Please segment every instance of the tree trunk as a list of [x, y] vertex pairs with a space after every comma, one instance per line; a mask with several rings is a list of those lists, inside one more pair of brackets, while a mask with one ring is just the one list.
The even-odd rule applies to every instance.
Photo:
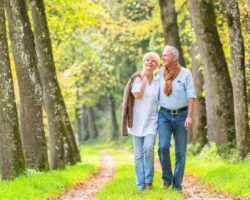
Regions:
[[34, 168], [42, 170], [46, 170], [49, 168], [48, 161], [47, 147], [42, 118], [42, 90], [37, 69], [37, 59], [35, 50], [34, 39], [29, 20], [27, 13], [26, 4], [24, 0], [5, 0], [5, 5], [7, 13], [12, 49], [16, 70], [20, 94], [20, 103], [21, 129], [23, 146], [27, 165], [30, 168]]
[[[79, 152], [74, 136], [73, 131], [69, 130], [68, 126], [71, 125], [69, 121], [66, 121], [67, 117], [65, 114], [67, 112], [61, 92], [57, 79], [54, 62], [50, 37], [46, 17], [43, 0], [31, 0], [31, 5], [32, 17], [34, 26], [35, 38], [36, 50], [38, 57], [38, 67], [40, 75], [43, 88], [43, 96], [44, 104], [48, 119], [49, 124], [49, 141], [51, 168], [64, 168], [64, 156], [66, 156], [67, 160], [70, 164], [74, 164], [80, 160], [80, 156]], [[67, 154], [63, 155], [63, 141], [65, 141], [67, 146]]]
[[215, 136], [211, 139], [215, 140], [216, 144], [219, 145], [226, 144], [233, 140], [234, 136], [234, 122], [233, 99], [232, 87], [225, 57], [219, 37], [218, 32], [216, 25], [216, 19], [213, 2], [212, 0], [188, 0], [190, 7], [192, 16], [192, 20], [201, 53], [201, 54], [205, 69], [205, 75], [207, 79], [205, 81], [205, 89], [209, 88], [209, 90], [206, 90], [206, 100], [207, 110], [208, 116], [213, 116], [207, 118], [208, 130], [208, 134]]
[[246, 0], [247, 5], [248, 9], [248, 12], [250, 16], [250, 0]]
[[22, 146], [17, 114], [13, 83], [11, 71], [8, 51], [8, 47], [6, 34], [5, 17], [3, 2], [4, 1], [0, 0], [0, 62], [0, 98], [1, 96], [0, 107], [1, 112], [0, 115], [0, 170], [2, 179], [8, 179], [13, 178], [21, 174], [25, 169], [25, 161]]
[[193, 117], [193, 124], [192, 129], [190, 132], [189, 142], [194, 144], [198, 144], [202, 147], [203, 146], [207, 143], [207, 136], [205, 126], [206, 128], [206, 111], [205, 98], [202, 96], [204, 83], [204, 79], [203, 74], [200, 68], [200, 64], [197, 58], [198, 54], [199, 56], [199, 51], [197, 43], [193, 43], [191, 51], [192, 51], [192, 72], [194, 79], [194, 83], [197, 96], [194, 112]]
[[89, 106], [87, 106], [88, 120], [88, 127], [91, 140], [92, 139], [94, 139], [98, 137], [98, 134], [95, 122], [95, 116], [93, 107]]
[[227, 16], [229, 29], [229, 34], [231, 54], [232, 76], [233, 89], [234, 99], [235, 125], [236, 133], [237, 149], [240, 157], [243, 157], [247, 155], [250, 149], [250, 138], [248, 122], [248, 109], [247, 104], [246, 83], [245, 66], [244, 47], [242, 33], [241, 34], [240, 14], [237, 1], [235, 0], [224, 0], [224, 4], [226, 5]]
[[76, 133], [77, 133], [75, 137], [77, 144], [79, 144], [81, 135], [81, 128], [82, 130], [81, 125], [81, 107], [80, 107], [76, 105], [75, 110], [75, 125]]
[[80, 122], [81, 132], [80, 141], [84, 141], [88, 140], [90, 136], [88, 128], [88, 117], [87, 110], [85, 105], [82, 105], [81, 110], [81, 115]]
[[164, 34], [165, 44], [173, 46], [177, 48], [180, 54], [179, 59], [180, 64], [185, 67], [186, 66], [185, 63], [183, 53], [181, 46], [180, 40], [178, 27], [177, 20], [177, 14], [175, 10], [175, 0], [159, 0], [159, 2], [161, 13], [161, 18]]
[[111, 113], [112, 129], [112, 140], [118, 137], [119, 133], [118, 134], [119, 129], [116, 117], [115, 106], [115, 100], [112, 94], [110, 94], [110, 109]]
[[66, 126], [67, 133], [66, 135], [68, 143], [70, 146], [70, 147], [73, 151], [74, 155], [74, 159], [76, 162], [80, 162], [81, 161], [80, 152], [77, 145], [75, 138], [74, 132], [68, 115], [64, 101], [61, 102], [63, 107], [61, 115], [63, 121], [65, 126]]

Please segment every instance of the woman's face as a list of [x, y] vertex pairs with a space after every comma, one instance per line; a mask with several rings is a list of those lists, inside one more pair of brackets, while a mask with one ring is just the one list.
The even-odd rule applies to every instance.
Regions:
[[151, 57], [146, 57], [143, 61], [143, 66], [144, 70], [149, 71], [153, 73], [156, 68], [158, 67], [158, 63], [156, 59], [157, 58]]

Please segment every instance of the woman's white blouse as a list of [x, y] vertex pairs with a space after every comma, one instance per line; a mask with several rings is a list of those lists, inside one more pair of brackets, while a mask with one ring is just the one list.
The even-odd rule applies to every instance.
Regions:
[[[133, 123], [132, 128], [128, 128], [128, 133], [139, 137], [143, 137], [149, 134], [154, 134], [155, 136], [157, 131], [158, 109], [158, 105], [159, 85], [159, 81], [157, 77], [154, 77], [152, 82], [150, 86], [147, 80], [143, 95], [140, 99], [135, 99], [133, 109]], [[142, 81], [138, 76], [133, 82], [131, 91], [132, 93], [139, 92]]]

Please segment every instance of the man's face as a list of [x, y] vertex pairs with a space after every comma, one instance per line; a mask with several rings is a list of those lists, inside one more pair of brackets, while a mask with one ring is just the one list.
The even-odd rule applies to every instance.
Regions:
[[165, 66], [171, 66], [176, 60], [175, 56], [169, 51], [164, 51], [162, 55], [162, 59], [164, 67]]

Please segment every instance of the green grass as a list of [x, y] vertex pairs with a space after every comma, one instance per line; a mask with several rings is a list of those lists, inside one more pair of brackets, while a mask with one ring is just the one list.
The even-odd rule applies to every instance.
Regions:
[[[159, 199], [183, 199], [182, 195], [172, 189], [164, 190], [161, 187], [161, 175], [155, 171], [154, 187], [152, 190], [142, 191], [137, 190], [135, 184], [135, 175], [133, 161], [129, 152], [133, 151], [132, 141], [124, 139], [118, 141], [105, 143], [102, 140], [86, 143], [81, 147], [82, 162], [74, 166], [68, 166], [65, 170], [61, 170], [46, 172], [37, 172], [33, 170], [29, 170], [23, 175], [11, 181], [0, 182], [0, 200], [30, 200], [37, 199], [35, 200], [45, 199], [49, 197], [56, 196], [64, 192], [65, 187], [73, 185], [88, 178], [93, 173], [96, 171], [100, 163], [100, 152], [103, 150], [110, 152], [116, 160], [117, 167], [114, 179], [103, 188], [97, 195], [97, 199], [101, 200], [112, 199]], [[209, 183], [215, 190], [227, 192], [235, 196], [241, 196], [250, 197], [250, 155], [247, 161], [238, 162], [232, 157], [229, 159], [224, 159], [219, 156], [215, 147], [212, 144], [212, 147], [204, 151], [199, 155], [193, 155], [190, 150], [187, 158], [186, 173], [190, 173], [196, 176], [203, 182]], [[155, 147], [156, 151], [155, 155], [157, 159], [157, 144]], [[174, 158], [173, 151], [172, 153], [172, 161]]]
[[[194, 175], [199, 178], [201, 182], [208, 183], [217, 191], [226, 192], [234, 196], [241, 196], [246, 197], [250, 199], [250, 154], [247, 160], [238, 162], [235, 154], [236, 150], [231, 149], [223, 153], [228, 155], [228, 159], [223, 159], [218, 153], [220, 150], [216, 148], [215, 144], [211, 144], [211, 148], [205, 148], [200, 155], [192, 155], [192, 149], [188, 153], [185, 172], [190, 173]], [[130, 188], [126, 189], [126, 192], [133, 190], [134, 195], [131, 194], [127, 196], [132, 196], [135, 198], [139, 198], [138, 191], [134, 191], [134, 182], [130, 180], [131, 184]], [[121, 146], [124, 149], [133, 150], [131, 145], [132, 141], [128, 140], [130, 141]], [[125, 174], [126, 177], [134, 177], [133, 165], [130, 170], [126, 173], [133, 172], [130, 174]], [[172, 164], [174, 164], [174, 154], [173, 150], [174, 148], [174, 144], [171, 148], [171, 156]], [[156, 184], [159, 186], [161, 183], [158, 182], [159, 178], [158, 179], [159, 174], [156, 172]], [[157, 144], [158, 142], [156, 140], [155, 151], [155, 155], [158, 159], [157, 151], [158, 147]], [[122, 171], [118, 178], [118, 179], [122, 179]], [[129, 164], [124, 163], [124, 167]], [[119, 185], [119, 180], [117, 182]], [[155, 199], [159, 199], [158, 197]]]
[[156, 172], [153, 185], [155, 187], [151, 190], [147, 190], [141, 191], [136, 189], [135, 180], [135, 175], [133, 161], [131, 156], [127, 152], [123, 151], [118, 152], [113, 150], [114, 151], [110, 151], [115, 157], [117, 165], [117, 170], [116, 168], [114, 179], [103, 188], [97, 195], [97, 200], [114, 200], [118, 199], [121, 200], [134, 199], [157, 200], [162, 199], [169, 200], [167, 199], [175, 200], [179, 200], [184, 199], [180, 193], [174, 190], [170, 189], [165, 190], [161, 188], [161, 183], [162, 185], [160, 174]]
[[28, 170], [26, 174], [19, 177], [11, 181], [0, 182], [0, 200], [36, 200], [45, 199], [49, 197], [58, 195], [62, 193], [67, 186], [75, 184], [87, 178], [96, 171], [100, 162], [100, 156], [97, 150], [92, 147], [94, 146], [84, 146], [81, 148], [82, 162], [74, 166], [69, 166], [64, 170], [58, 170], [46, 172], [39, 172], [32, 170]]
[[208, 151], [200, 155], [193, 156], [189, 155], [187, 159], [186, 172], [190, 173], [196, 176], [203, 182], [209, 183], [215, 190], [227, 192], [235, 196], [241, 196], [250, 197], [250, 162], [248, 161], [233, 162], [227, 159], [221, 158], [218, 154], [214, 153], [213, 147], [210, 148], [213, 149]]

